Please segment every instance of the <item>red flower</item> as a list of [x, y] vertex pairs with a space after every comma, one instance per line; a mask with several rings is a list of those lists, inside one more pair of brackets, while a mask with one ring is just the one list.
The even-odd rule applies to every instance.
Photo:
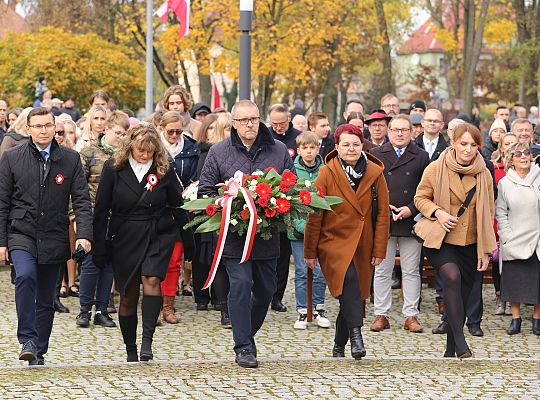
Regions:
[[286, 182], [281, 182], [279, 186], [280, 191], [284, 192], [282, 193], [287, 193], [291, 187], [292, 186], [290, 186], [286, 184], [284, 183]]
[[257, 200], [258, 205], [262, 207], [268, 207], [269, 202], [269, 198], [267, 197], [259, 197]]
[[213, 204], [209, 204], [206, 206], [206, 210], [205, 210], [207, 215], [211, 216], [215, 215], [217, 211], [217, 207]]
[[256, 181], [258, 180], [258, 176], [256, 175], [252, 175], [248, 177], [248, 182], [250, 182], [254, 180]]
[[295, 174], [289, 171], [285, 171], [282, 175], [282, 184], [288, 186], [292, 186], [297, 182], [297, 178]]
[[318, 193], [320, 197], [325, 198], [325, 194], [323, 188], [320, 186], [318, 186], [317, 189], [318, 189]]
[[311, 196], [310, 192], [307, 190], [300, 190], [299, 195], [300, 200], [304, 205], [308, 205], [310, 204], [312, 199]]
[[249, 209], [244, 209], [241, 213], [241, 218], [244, 220], [249, 220], [250, 216], [250, 212]]
[[275, 172], [279, 172], [275, 169], [277, 168], [271, 167], [267, 167], [266, 170], [268, 172], [272, 170], [274, 170]]
[[268, 218], [273, 218], [276, 214], [276, 210], [274, 209], [266, 208], [265, 211], [265, 216]]
[[264, 197], [267, 198], [271, 197], [272, 192], [272, 188], [269, 184], [265, 183], [260, 183], [256, 185], [255, 191], [260, 197]]
[[284, 198], [278, 198], [276, 201], [276, 207], [278, 212], [281, 213], [285, 213], [289, 211], [291, 207], [290, 201]]

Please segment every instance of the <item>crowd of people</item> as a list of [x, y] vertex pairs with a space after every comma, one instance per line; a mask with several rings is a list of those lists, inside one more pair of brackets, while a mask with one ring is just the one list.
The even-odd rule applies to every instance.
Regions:
[[[60, 299], [69, 296], [79, 297], [80, 309], [73, 323], [80, 328], [120, 326], [128, 362], [151, 360], [154, 333], [158, 324], [181, 322], [174, 303], [177, 295], [193, 296], [197, 311], [212, 308], [221, 312], [221, 327], [232, 329], [236, 362], [243, 367], [258, 367], [255, 335], [262, 326], [269, 308], [277, 312], [288, 311], [283, 299], [293, 258], [296, 319], [290, 323], [295, 330], [308, 328], [308, 303], [313, 304], [314, 323], [325, 330], [333, 326], [325, 309], [326, 287], [339, 302], [332, 356], [345, 358], [345, 347], [350, 340], [351, 354], [357, 360], [367, 355], [362, 333], [364, 301], [373, 301], [372, 332], [390, 329], [389, 315], [392, 305], [392, 289], [403, 288], [403, 328], [415, 334], [425, 331], [420, 319], [423, 269], [427, 262], [436, 272], [436, 300], [442, 321], [431, 333], [448, 335], [444, 357], [468, 358], [474, 355], [464, 336], [465, 323], [472, 335], [481, 336], [483, 273], [491, 266], [495, 294], [494, 315], [512, 315], [507, 334], [521, 333], [521, 304], [533, 305], [532, 333], [540, 334], [540, 127], [523, 106], [498, 106], [489, 129], [482, 133], [474, 119], [464, 113], [446, 122], [441, 111], [417, 99], [404, 111], [396, 95], [388, 94], [381, 98], [380, 107], [367, 113], [361, 100], [349, 99], [339, 125], [334, 130], [327, 115], [317, 111], [306, 115], [301, 100], [291, 109], [281, 103], [270, 106], [266, 124], [255, 102], [241, 100], [230, 109], [211, 109], [203, 103], [194, 104], [191, 94], [179, 84], [168, 88], [153, 113], [143, 122], [130, 110], [119, 110], [104, 89], [93, 92], [84, 116], [71, 100], [54, 99], [43, 78], [36, 87], [36, 104], [20, 110], [0, 101], [0, 260], [11, 262], [18, 320], [19, 358], [33, 365], [44, 365], [55, 312], [69, 312]], [[211, 289], [202, 289], [214, 258], [217, 236], [210, 233], [196, 234], [184, 227], [192, 217], [181, 208], [185, 198], [217, 195], [217, 186], [241, 171], [247, 174], [271, 167], [281, 173], [287, 169], [316, 184], [322, 192], [344, 199], [332, 210], [294, 220], [294, 234], [275, 231], [268, 241], [256, 235], [249, 261], [240, 263], [244, 239], [235, 233], [229, 233]], [[141, 289], [142, 340], [137, 347], [138, 306]], [[308, 268], [313, 271], [312, 300], [307, 302]], [[115, 303], [114, 292], [120, 293], [119, 307]], [[117, 323], [111, 315], [118, 312]]]

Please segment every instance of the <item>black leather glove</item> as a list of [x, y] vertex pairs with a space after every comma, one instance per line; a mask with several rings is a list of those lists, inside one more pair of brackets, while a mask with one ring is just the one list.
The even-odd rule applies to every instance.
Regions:
[[184, 261], [191, 262], [195, 254], [196, 246], [192, 229], [189, 228], [185, 230], [181, 228], [181, 236], [183, 244], [184, 254]]

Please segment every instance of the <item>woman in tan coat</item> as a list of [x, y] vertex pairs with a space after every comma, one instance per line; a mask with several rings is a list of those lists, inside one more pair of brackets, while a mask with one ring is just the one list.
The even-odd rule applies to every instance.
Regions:
[[[331, 211], [310, 215], [306, 226], [304, 240], [304, 253], [306, 264], [309, 268], [314, 268], [318, 259], [332, 296], [339, 300], [340, 310], [336, 322], [335, 344], [333, 350], [333, 357], [345, 357], [344, 350], [349, 337], [351, 341], [351, 354], [356, 359], [360, 359], [366, 355], [361, 332], [363, 323], [362, 300], [369, 297], [371, 280], [373, 269], [385, 258], [390, 224], [388, 190], [383, 173], [383, 164], [378, 159], [362, 151], [364, 139], [362, 131], [354, 125], [346, 124], [338, 127], [334, 135], [336, 147], [326, 158], [327, 165], [322, 167], [315, 183], [325, 194], [339, 196], [345, 200]], [[376, 190], [378, 198], [378, 206], [375, 228], [372, 219], [372, 189]]]
[[[494, 198], [492, 178], [479, 151], [482, 145], [482, 134], [474, 125], [462, 124], [455, 129], [453, 145], [439, 155], [439, 159], [428, 166], [425, 170], [414, 199], [415, 205], [424, 217], [415, 227], [417, 234], [424, 239], [424, 251], [428, 259], [443, 279], [443, 290], [449, 325], [446, 350], [443, 357], [457, 357], [461, 359], [471, 357], [472, 353], [468, 346], [463, 333], [465, 318], [464, 310], [476, 275], [486, 270], [489, 263], [489, 256], [497, 248], [493, 229], [494, 207]], [[462, 207], [469, 193], [473, 193], [469, 207]]]

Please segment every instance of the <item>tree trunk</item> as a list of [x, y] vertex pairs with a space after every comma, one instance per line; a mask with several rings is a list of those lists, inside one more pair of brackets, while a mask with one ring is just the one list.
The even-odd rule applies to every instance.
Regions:
[[210, 75], [199, 72], [198, 74], [199, 80], [199, 94], [200, 102], [204, 103], [210, 107], [211, 102], [212, 92], [212, 84]]
[[322, 112], [327, 115], [330, 123], [330, 127], [335, 125], [337, 112], [338, 94], [338, 90], [340, 78], [340, 65], [335, 65], [328, 73], [323, 92], [322, 105]]
[[383, 5], [383, 0], [374, 0], [375, 11], [377, 18], [379, 32], [382, 42], [381, 52], [382, 52], [381, 58], [383, 70], [379, 77], [378, 85], [380, 86], [380, 91], [386, 93], [395, 93], [395, 86], [394, 77], [392, 71], [391, 51], [386, 18]]
[[227, 88], [222, 78], [223, 86], [222, 84], [223, 90], [223, 94], [227, 104], [227, 107], [228, 111], [231, 111], [232, 107], [235, 103], [238, 96], [238, 82], [235, 80], [230, 90]]

